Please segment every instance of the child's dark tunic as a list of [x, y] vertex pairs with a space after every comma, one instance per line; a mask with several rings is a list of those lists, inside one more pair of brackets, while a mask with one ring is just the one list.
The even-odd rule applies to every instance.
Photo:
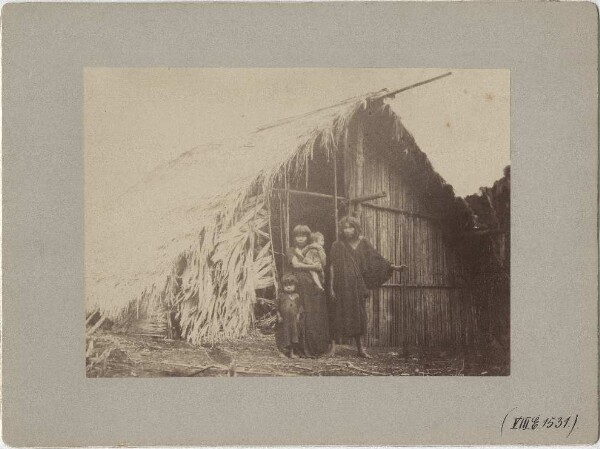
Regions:
[[278, 310], [283, 319], [281, 331], [281, 339], [280, 343], [283, 348], [286, 348], [294, 344], [298, 344], [298, 314], [300, 309], [299, 302], [299, 295], [295, 293], [290, 294], [283, 292], [278, 296]]

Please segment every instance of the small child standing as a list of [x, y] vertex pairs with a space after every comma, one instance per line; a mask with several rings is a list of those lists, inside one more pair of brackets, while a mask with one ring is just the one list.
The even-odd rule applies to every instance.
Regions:
[[299, 319], [303, 309], [300, 300], [300, 296], [297, 290], [297, 279], [293, 274], [287, 273], [282, 276], [282, 286], [283, 292], [280, 292], [277, 299], [278, 311], [277, 315], [278, 321], [282, 323], [282, 339], [281, 344], [284, 349], [287, 356], [294, 359], [298, 354], [299, 335], [298, 328]]
[[324, 248], [325, 242], [323, 234], [319, 232], [311, 233], [311, 243], [303, 249], [304, 263], [311, 265], [319, 265], [318, 269], [309, 271], [314, 282], [320, 290], [324, 291], [323, 283], [324, 281], [324, 272], [326, 264], [326, 256]]

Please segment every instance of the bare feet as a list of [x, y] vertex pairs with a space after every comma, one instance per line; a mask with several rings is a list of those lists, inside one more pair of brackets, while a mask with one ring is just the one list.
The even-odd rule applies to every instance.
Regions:
[[361, 358], [371, 359], [372, 357], [363, 350], [362, 350], [358, 352], [357, 356]]
[[336, 353], [336, 342], [335, 340], [331, 340], [328, 351], [325, 354], [326, 357], [335, 357]]

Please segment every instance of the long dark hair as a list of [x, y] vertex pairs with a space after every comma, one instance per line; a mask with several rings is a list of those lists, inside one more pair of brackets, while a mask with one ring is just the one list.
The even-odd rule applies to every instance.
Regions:
[[343, 232], [343, 227], [347, 224], [354, 228], [355, 232], [355, 237], [358, 238], [362, 233], [362, 228], [359, 219], [355, 217], [351, 216], [344, 216], [339, 222], [339, 234], [338, 238], [341, 240], [345, 240], [346, 238]]

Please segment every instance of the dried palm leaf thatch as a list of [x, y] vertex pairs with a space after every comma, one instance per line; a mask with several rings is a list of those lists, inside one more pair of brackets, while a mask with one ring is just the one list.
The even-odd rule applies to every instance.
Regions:
[[[90, 204], [86, 212], [86, 302], [88, 312], [97, 311], [116, 323], [125, 321], [142, 308], [148, 315], [153, 311], [177, 315], [183, 337], [194, 344], [244, 336], [254, 323], [253, 308], [256, 301], [256, 290], [277, 285], [269, 217], [271, 191], [284, 175], [291, 179], [299, 179], [306, 162], [317, 148], [328, 157], [347, 148], [347, 129], [358, 113], [367, 109], [387, 118], [391, 125], [389, 132], [390, 140], [406, 142], [416, 161], [428, 171], [432, 168], [396, 115], [380, 101], [383, 91], [361, 96], [331, 107], [265, 127], [244, 138], [232, 138], [222, 144], [198, 147], [159, 167], [106, 208], [97, 210]], [[432, 178], [444, 183], [436, 173]]]

